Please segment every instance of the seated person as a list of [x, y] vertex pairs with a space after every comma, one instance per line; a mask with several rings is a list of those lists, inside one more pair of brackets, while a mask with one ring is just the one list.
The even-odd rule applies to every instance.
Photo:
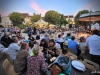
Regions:
[[36, 45], [33, 47], [33, 51], [34, 55], [32, 56], [28, 56], [27, 59], [27, 75], [50, 75], [47, 68], [46, 64], [44, 60], [44, 57], [40, 55], [39, 54], [39, 47], [40, 46]]
[[61, 47], [62, 50], [63, 48], [64, 38], [63, 40], [61, 36], [63, 35], [59, 34], [57, 40], [56, 38], [56, 43], [59, 43]]
[[80, 38], [79, 47], [81, 51], [85, 49], [85, 38], [83, 37]]
[[67, 41], [71, 40], [71, 34], [69, 33], [67, 33], [66, 39]]
[[48, 61], [50, 62], [50, 60], [50, 58], [57, 57], [59, 56], [60, 52], [58, 49], [58, 48], [55, 47], [55, 43], [53, 39], [52, 38], [49, 42], [48, 55], [51, 56], [47, 59], [49, 59]]
[[22, 39], [22, 35], [21, 32], [17, 32], [16, 36], [17, 36], [19, 40]]
[[38, 46], [39, 44], [40, 46], [41, 38], [40, 40], [40, 35], [36, 35], [36, 40], [35, 40]]
[[50, 39], [48, 34], [46, 34], [44, 38], [45, 39], [48, 44], [50, 40]]
[[1, 39], [1, 44], [7, 48], [11, 43], [12, 42], [11, 38], [10, 38], [8, 33], [6, 32], [2, 38]]
[[17, 42], [18, 44], [18, 38], [16, 37], [14, 37], [12, 38], [13, 42], [9, 45], [7, 52], [14, 61], [16, 58], [16, 56], [19, 50], [20, 50], [21, 42], [18, 46]]
[[53, 39], [52, 38], [49, 42], [49, 48], [48, 53], [52, 56], [50, 57], [55, 57], [59, 56], [59, 54], [58, 52], [57, 54], [58, 50], [55, 46], [55, 43]]
[[78, 52], [78, 43], [74, 41], [76, 39], [74, 38], [76, 37], [72, 36], [70, 41], [68, 41], [68, 48], [74, 50], [77, 56]]
[[48, 45], [45, 39], [42, 39], [40, 44], [41, 48], [42, 46], [43, 48], [42, 52], [44, 53], [44, 57], [46, 57]]
[[35, 42], [34, 41], [34, 37], [32, 37], [32, 34], [29, 34], [29, 39], [28, 37], [29, 43], [29, 45], [32, 49], [33, 47]]
[[64, 55], [68, 57], [72, 60], [74, 60], [74, 57], [69, 55], [67, 50], [63, 50], [62, 53]]
[[5, 53], [1, 53], [0, 51], [0, 75], [17, 75], [14, 70], [13, 65], [11, 65], [11, 60], [9, 55]]
[[14, 63], [14, 69], [16, 73], [19, 73], [19, 75], [26, 75], [27, 67], [27, 56], [29, 55], [27, 51], [29, 50], [29, 48], [28, 43], [24, 43], [26, 42], [22, 43], [20, 51], [18, 51], [15, 62]]

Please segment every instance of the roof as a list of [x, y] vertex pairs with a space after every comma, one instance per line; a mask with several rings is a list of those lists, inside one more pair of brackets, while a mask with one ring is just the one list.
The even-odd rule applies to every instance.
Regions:
[[44, 24], [49, 24], [46, 22], [41, 18], [41, 19], [34, 23], [37, 24], [41, 24], [39, 23]]
[[66, 18], [68, 18], [68, 16], [63, 16]]
[[81, 15], [80, 18], [92, 16], [100, 16], [100, 11], [96, 11], [98, 12], [92, 12], [85, 14]]
[[45, 21], [41, 18], [39, 21], [36, 22], [45, 23]]
[[21, 13], [21, 14], [24, 18], [29, 17], [29, 14], [27, 13]]
[[94, 16], [90, 17], [87, 17], [79, 18], [78, 22], [79, 21], [99, 21], [100, 20], [100, 16]]
[[75, 16], [71, 15], [70, 14], [69, 18], [73, 18]]
[[74, 16], [72, 15], [68, 15], [63, 17], [67, 18], [74, 18]]

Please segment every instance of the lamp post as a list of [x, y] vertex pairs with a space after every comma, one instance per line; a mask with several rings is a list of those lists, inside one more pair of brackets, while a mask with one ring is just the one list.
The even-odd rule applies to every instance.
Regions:
[[91, 12], [92, 12], [90, 7], [90, 20], [89, 31], [91, 31]]

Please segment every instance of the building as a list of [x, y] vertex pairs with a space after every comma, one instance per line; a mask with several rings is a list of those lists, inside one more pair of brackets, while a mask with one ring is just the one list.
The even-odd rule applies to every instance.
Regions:
[[1, 25], [5, 27], [7, 27], [13, 25], [9, 17], [7, 16], [3, 17], [2, 17], [1, 21]]
[[66, 15], [68, 16], [64, 16], [68, 22], [68, 19], [71, 19], [73, 23], [74, 21], [74, 16], [72, 15]]
[[19, 13], [23, 16], [24, 20], [23, 24], [30, 23], [31, 21], [31, 16], [27, 13]]

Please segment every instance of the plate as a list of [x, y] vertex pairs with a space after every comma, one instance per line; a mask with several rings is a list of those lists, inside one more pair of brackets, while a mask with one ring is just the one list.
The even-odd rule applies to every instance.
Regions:
[[72, 62], [72, 66], [77, 69], [84, 72], [86, 69], [83, 63], [80, 62], [76, 60], [73, 60]]

